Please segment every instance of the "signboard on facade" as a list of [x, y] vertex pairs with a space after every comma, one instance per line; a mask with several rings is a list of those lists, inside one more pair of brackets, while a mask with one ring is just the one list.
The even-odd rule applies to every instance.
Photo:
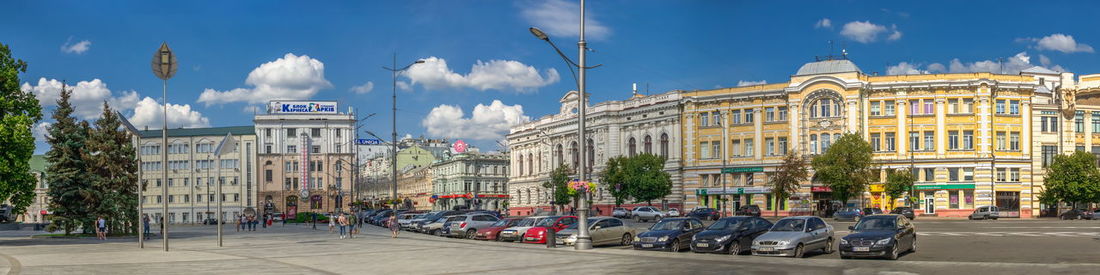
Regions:
[[826, 186], [813, 186], [812, 188], [811, 186], [811, 191], [816, 193], [817, 192], [832, 192], [831, 188]]
[[869, 192], [884, 192], [884, 184], [872, 184], [870, 185], [869, 186]]
[[356, 139], [356, 144], [361, 145], [378, 145], [383, 143], [384, 142], [380, 139]]
[[764, 172], [763, 167], [736, 167], [732, 168], [723, 168], [721, 169], [721, 173], [743, 173], [760, 172]]
[[337, 102], [333, 101], [273, 101], [269, 103], [270, 113], [277, 114], [337, 114]]
[[730, 194], [764, 194], [771, 193], [771, 187], [761, 186], [756, 186], [754, 187], [727, 187], [723, 192], [723, 188], [705, 188], [697, 189], [697, 194], [705, 195]]
[[975, 189], [975, 184], [938, 184], [936, 185], [915, 185], [913, 190], [931, 190], [952, 189]]

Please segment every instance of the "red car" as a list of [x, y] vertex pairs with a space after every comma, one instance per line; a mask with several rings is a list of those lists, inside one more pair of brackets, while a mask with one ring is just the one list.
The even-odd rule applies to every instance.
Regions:
[[510, 227], [516, 226], [522, 219], [520, 218], [505, 218], [507, 219], [502, 219], [489, 227], [480, 229], [476, 231], [475, 239], [480, 240], [495, 240], [500, 241], [499, 237], [499, 233], [503, 230]]
[[526, 232], [523, 242], [526, 243], [545, 244], [546, 240], [547, 228], [553, 228], [555, 232], [565, 229], [574, 223], [578, 222], [578, 218], [575, 216], [553, 216], [541, 221]]

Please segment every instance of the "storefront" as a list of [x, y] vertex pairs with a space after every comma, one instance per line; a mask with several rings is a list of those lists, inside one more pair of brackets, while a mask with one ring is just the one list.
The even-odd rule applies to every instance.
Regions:
[[[721, 207], [720, 200], [723, 197], [728, 200], [727, 211], [734, 212], [742, 206], [749, 205], [758, 205], [762, 211], [773, 210], [771, 206], [776, 205], [770, 195], [772, 191], [770, 187], [755, 186], [753, 187], [740, 187], [714, 188], [701, 188], [696, 190], [696, 194], [699, 199], [699, 204], [717, 209]], [[786, 202], [779, 204], [780, 210], [785, 210], [787, 206]]]
[[917, 206], [914, 210], [917, 215], [932, 215], [940, 217], [966, 217], [972, 212], [975, 207], [975, 184], [919, 184], [914, 186], [914, 193], [918, 196]]
[[823, 217], [831, 217], [834, 212], [841, 206], [839, 203], [833, 203], [832, 189], [827, 186], [812, 186], [811, 189], [813, 203], [816, 214]]

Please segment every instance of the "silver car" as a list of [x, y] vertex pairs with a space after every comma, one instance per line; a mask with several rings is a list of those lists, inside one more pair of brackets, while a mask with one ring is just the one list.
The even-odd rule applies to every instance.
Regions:
[[771, 256], [786, 256], [798, 258], [803, 257], [805, 252], [821, 249], [825, 253], [832, 253], [834, 249], [834, 231], [833, 227], [825, 223], [821, 218], [812, 216], [787, 217], [776, 222], [768, 232], [754, 239], [751, 246], [752, 255]]
[[659, 220], [665, 217], [668, 214], [661, 211], [654, 207], [650, 206], [640, 206], [635, 208], [632, 212], [632, 217], [637, 221], [644, 222], [646, 221]]
[[618, 218], [630, 218], [631, 216], [631, 212], [621, 207], [615, 207], [612, 212], [612, 216]]
[[[595, 217], [587, 219], [590, 227], [589, 231], [593, 246], [602, 245], [630, 245], [633, 237], [637, 234], [632, 227], [626, 226], [622, 220], [612, 217]], [[556, 243], [566, 245], [574, 245], [577, 239], [578, 222], [556, 233]]]
[[519, 222], [516, 226], [511, 227], [501, 231], [500, 234], [500, 239], [503, 241], [521, 241], [525, 234], [528, 229], [532, 228], [536, 224], [542, 220], [548, 218], [548, 216], [534, 216], [525, 218]]
[[973, 213], [968, 216], [968, 219], [972, 220], [976, 220], [980, 219], [983, 220], [988, 219], [997, 220], [999, 217], [999, 212], [997, 206], [981, 206], [975, 209]]
[[463, 237], [469, 239], [474, 239], [478, 229], [490, 227], [499, 220], [497, 217], [487, 214], [471, 214], [458, 216], [458, 219], [453, 219], [449, 221], [450, 225], [448, 237]]
[[441, 236], [443, 224], [451, 217], [446, 215], [446, 217], [442, 217], [432, 222], [426, 224], [420, 228], [420, 231], [432, 235]]

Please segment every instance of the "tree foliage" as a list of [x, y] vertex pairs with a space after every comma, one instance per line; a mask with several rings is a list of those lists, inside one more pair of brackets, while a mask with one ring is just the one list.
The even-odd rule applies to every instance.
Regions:
[[863, 192], [871, 180], [872, 168], [872, 153], [870, 145], [858, 134], [850, 133], [844, 135], [828, 148], [826, 152], [814, 158], [812, 162], [816, 179], [832, 189], [834, 197], [838, 200], [846, 204], [848, 199]]
[[1087, 152], [1077, 151], [1070, 155], [1056, 155], [1053, 161], [1046, 169], [1046, 176], [1044, 180], [1044, 190], [1040, 196], [1040, 200], [1046, 204], [1054, 204], [1058, 202], [1079, 203], [1100, 203], [1100, 172], [1097, 168], [1097, 160], [1095, 156]]
[[53, 213], [51, 220], [52, 225], [68, 234], [83, 224], [86, 232], [93, 220], [90, 204], [95, 202], [94, 190], [88, 177], [82, 153], [86, 145], [89, 125], [85, 122], [78, 122], [73, 115], [73, 108], [70, 101], [72, 92], [68, 87], [63, 86], [52, 117], [56, 122], [49, 127], [49, 133], [47, 140], [52, 147], [46, 154], [46, 159], [50, 165], [47, 169], [47, 181], [51, 184], [48, 193], [51, 200], [49, 206]]
[[0, 43], [0, 202], [8, 201], [13, 205], [12, 213], [23, 213], [32, 202], [34, 197], [35, 180], [30, 171], [29, 161], [34, 151], [35, 142], [31, 129], [41, 118], [41, 108], [38, 101], [34, 95], [20, 88], [19, 74], [26, 71], [28, 65], [22, 60], [13, 58], [8, 46]]
[[605, 167], [600, 176], [600, 181], [606, 188], [615, 200], [615, 206], [617, 207], [623, 204], [630, 196], [630, 191], [629, 186], [632, 186], [626, 179], [626, 173], [624, 173], [624, 165], [628, 158], [623, 156], [611, 158], [606, 162]]
[[889, 169], [887, 173], [887, 178], [884, 187], [884, 193], [891, 198], [889, 208], [893, 209], [893, 204], [896, 198], [900, 198], [907, 192], [912, 190], [915, 180], [914, 174], [908, 170]]
[[92, 183], [94, 204], [90, 205], [93, 216], [100, 216], [107, 217], [110, 232], [135, 233], [138, 218], [137, 209], [137, 171], [135, 151], [133, 147], [130, 134], [121, 128], [121, 120], [105, 101], [104, 110], [100, 119], [95, 122], [95, 129], [91, 132], [86, 144], [86, 149], [81, 156], [85, 159], [87, 174]]
[[543, 183], [542, 186], [550, 191], [553, 199], [552, 204], [559, 206], [563, 206], [570, 203], [574, 196], [569, 194], [568, 183], [571, 180], [570, 175], [571, 169], [563, 164], [551, 172], [549, 181]]
[[[809, 162], [807, 158], [792, 150], [786, 154], [782, 163], [778, 168], [771, 182], [772, 194], [776, 199], [777, 204], [781, 203], [799, 188], [802, 182], [808, 180], [809, 176], [807, 166]], [[779, 207], [775, 207], [775, 213], [777, 217]]]
[[622, 180], [627, 183], [624, 188], [630, 197], [634, 198], [634, 202], [645, 202], [651, 205], [653, 200], [662, 198], [670, 194], [672, 185], [670, 175], [664, 171], [664, 166], [666, 161], [665, 157], [644, 153], [623, 159], [620, 164], [622, 176]]

